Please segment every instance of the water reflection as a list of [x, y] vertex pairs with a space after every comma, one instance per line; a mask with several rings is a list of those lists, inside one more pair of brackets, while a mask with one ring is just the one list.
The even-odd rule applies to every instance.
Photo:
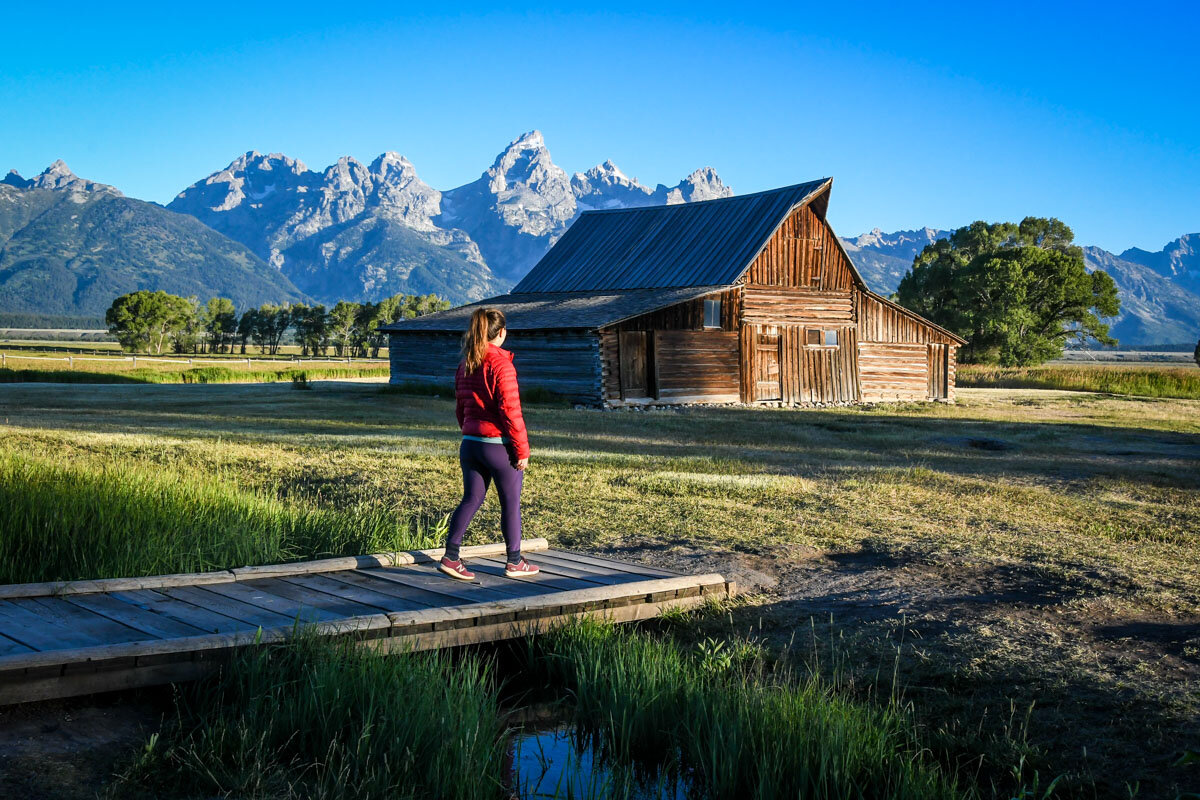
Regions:
[[558, 798], [565, 800], [599, 800], [603, 798], [624, 798], [628, 800], [685, 800], [693, 795], [685, 781], [670, 776], [660, 768], [642, 765], [638, 768], [614, 764], [604, 759], [592, 742], [566, 725], [546, 726], [525, 726], [511, 735], [509, 751], [512, 798], [523, 800]]

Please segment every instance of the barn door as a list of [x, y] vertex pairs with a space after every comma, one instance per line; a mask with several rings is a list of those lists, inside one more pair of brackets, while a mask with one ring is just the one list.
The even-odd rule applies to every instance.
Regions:
[[928, 397], [932, 400], [942, 400], [948, 397], [948, 347], [943, 344], [929, 344], [928, 349]]
[[776, 334], [754, 333], [753, 357], [754, 401], [781, 400], [780, 362], [779, 358], [780, 336]]
[[619, 333], [619, 347], [621, 394], [622, 399], [649, 397], [651, 388], [649, 379], [648, 336], [643, 330]]

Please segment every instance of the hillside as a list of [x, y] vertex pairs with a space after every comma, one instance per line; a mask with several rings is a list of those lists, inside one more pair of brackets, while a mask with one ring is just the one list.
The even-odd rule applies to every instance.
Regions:
[[102, 316], [117, 295], [140, 289], [163, 290], [185, 296], [226, 296], [240, 306], [302, 299], [302, 294], [285, 278], [242, 245], [223, 236], [189, 216], [174, 213], [154, 204], [126, 197], [111, 187], [77, 178], [60, 161], [36, 178], [27, 181], [11, 174], [0, 185], [0, 311]]

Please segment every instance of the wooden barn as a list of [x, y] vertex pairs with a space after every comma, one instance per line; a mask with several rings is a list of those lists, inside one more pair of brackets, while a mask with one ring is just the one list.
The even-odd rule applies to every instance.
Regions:
[[833, 180], [824, 179], [760, 193], [686, 204], [583, 213], [511, 293], [389, 326], [392, 383], [451, 383], [459, 358], [459, 338], [472, 311], [479, 306], [497, 307], [506, 313], [509, 332], [506, 348], [513, 351], [523, 390], [539, 386], [587, 404], [745, 403], [836, 404], [879, 401], [953, 399], [956, 349], [966, 341], [868, 289], [825, 219]]

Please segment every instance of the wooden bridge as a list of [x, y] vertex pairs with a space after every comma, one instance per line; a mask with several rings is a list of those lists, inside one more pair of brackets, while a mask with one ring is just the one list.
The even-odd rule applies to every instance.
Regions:
[[303, 626], [324, 635], [351, 637], [380, 651], [433, 649], [512, 638], [553, 627], [575, 617], [592, 616], [616, 623], [651, 618], [670, 608], [685, 608], [734, 593], [734, 586], [716, 574], [694, 576], [551, 548], [543, 538], [525, 542], [525, 552], [535, 551], [541, 575], [520, 581], [504, 578], [504, 545], [488, 545], [462, 548], [477, 578], [468, 584], [443, 576], [433, 568], [442, 550], [412, 551], [175, 575], [0, 586], [0, 705], [189, 680], [211, 673], [241, 648], [285, 640]]

